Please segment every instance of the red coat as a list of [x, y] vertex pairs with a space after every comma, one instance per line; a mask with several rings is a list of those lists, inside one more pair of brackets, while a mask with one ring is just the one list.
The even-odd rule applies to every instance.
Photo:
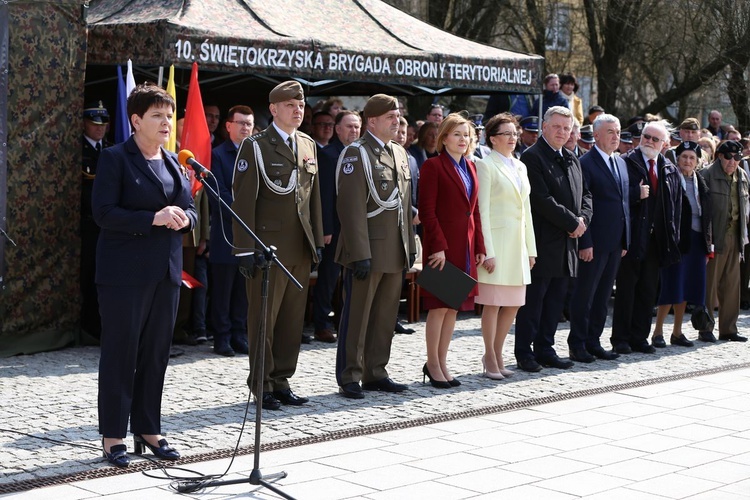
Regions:
[[[427, 159], [420, 169], [418, 204], [419, 216], [423, 231], [423, 265], [428, 265], [429, 256], [440, 251], [445, 251], [446, 259], [460, 269], [466, 270], [467, 253], [469, 257], [469, 273], [475, 280], [477, 276], [475, 255], [486, 253], [481, 227], [480, 216], [478, 208], [478, 191], [479, 187], [475, 165], [471, 161], [465, 160], [473, 183], [471, 199], [467, 196], [465, 187], [450, 157], [444, 150], [439, 156]], [[433, 297], [423, 289], [421, 294], [426, 297]], [[469, 296], [476, 296], [476, 286]], [[429, 308], [429, 303], [424, 304]]]

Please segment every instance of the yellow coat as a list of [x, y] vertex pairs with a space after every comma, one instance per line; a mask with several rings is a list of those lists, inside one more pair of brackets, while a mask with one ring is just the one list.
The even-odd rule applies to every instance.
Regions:
[[510, 286], [519, 286], [531, 283], [529, 257], [537, 257], [537, 252], [529, 200], [530, 190], [526, 167], [521, 161], [511, 158], [518, 171], [521, 182], [520, 190], [514, 173], [504, 162], [500, 154], [493, 150], [490, 155], [476, 162], [479, 186], [478, 201], [487, 258], [495, 257], [495, 271], [490, 274], [483, 268], [478, 268], [478, 282], [483, 283]]

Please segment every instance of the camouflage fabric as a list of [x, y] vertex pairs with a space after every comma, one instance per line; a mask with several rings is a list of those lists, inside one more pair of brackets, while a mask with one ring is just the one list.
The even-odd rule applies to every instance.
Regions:
[[81, 159], [80, 136], [82, 128], [80, 112], [83, 105], [86, 38], [86, 28], [81, 16], [81, 2], [77, 0], [60, 0], [56, 2], [12, 2], [8, 5], [9, 19], [9, 92], [6, 112], [8, 124], [7, 173], [7, 231], [19, 246], [6, 245], [7, 274], [0, 298], [0, 356], [37, 352], [61, 347], [72, 342], [78, 329], [80, 305], [79, 294], [79, 251], [80, 169]]
[[466, 40], [435, 28], [378, 0], [215, 0], [208, 2], [177, 0], [93, 0], [88, 19], [90, 26], [88, 60], [90, 64], [120, 64], [129, 57], [137, 65], [188, 67], [198, 61], [202, 70], [273, 75], [277, 77], [297, 77], [313, 81], [329, 79], [469, 90], [537, 93], [541, 87], [543, 57], [515, 53]]

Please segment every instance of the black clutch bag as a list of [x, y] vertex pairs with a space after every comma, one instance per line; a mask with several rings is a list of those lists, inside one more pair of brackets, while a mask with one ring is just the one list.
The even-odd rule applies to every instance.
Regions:
[[425, 289], [437, 298], [453, 309], [459, 309], [462, 304], [476, 284], [476, 280], [446, 260], [443, 271], [432, 267], [425, 263], [416, 281], [419, 286]]
[[693, 327], [700, 332], [709, 332], [713, 330], [715, 322], [707, 307], [705, 306], [695, 306], [691, 316], [691, 322]]

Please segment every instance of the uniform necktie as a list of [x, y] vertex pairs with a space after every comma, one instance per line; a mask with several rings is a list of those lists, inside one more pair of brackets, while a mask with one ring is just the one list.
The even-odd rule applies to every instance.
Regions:
[[287, 141], [287, 143], [292, 153], [296, 163], [297, 158], [296, 154], [294, 141], [292, 137], [293, 136], [288, 136]]
[[102, 146], [100, 142], [97, 142], [96, 144], [96, 148], [97, 152], [99, 152], [100, 153], [102, 149]]
[[649, 179], [652, 190], [656, 191], [658, 183], [655, 167], [655, 159], [648, 159], [649, 167]]

